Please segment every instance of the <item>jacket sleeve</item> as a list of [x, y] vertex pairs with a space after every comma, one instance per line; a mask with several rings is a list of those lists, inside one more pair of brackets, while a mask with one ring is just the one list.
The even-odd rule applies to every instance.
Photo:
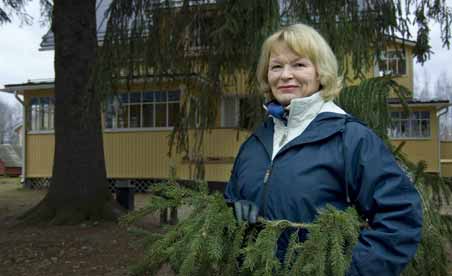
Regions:
[[352, 174], [351, 193], [353, 201], [360, 214], [368, 220], [369, 228], [365, 228], [361, 231], [358, 243], [353, 249], [351, 266], [347, 274], [349, 276], [361, 275], [365, 276], [369, 275], [399, 275], [416, 253], [417, 246], [421, 239], [422, 221], [422, 209], [420, 197], [414, 186], [396, 162], [393, 156], [381, 139], [368, 128], [361, 126], [364, 130], [364, 135], [346, 135], [350, 137], [344, 141], [348, 164]]
[[236, 167], [235, 165], [237, 162], [237, 157], [231, 172], [231, 176], [225, 189], [224, 196], [226, 203], [229, 204], [239, 200], [238, 195], [238, 187]]
[[240, 156], [245, 145], [248, 141], [249, 139], [243, 143], [240, 148], [235, 159], [231, 172], [231, 175], [227, 185], [226, 186], [224, 194], [224, 197], [227, 204], [230, 204], [241, 199], [240, 195], [238, 179], [238, 170], [240, 166]]

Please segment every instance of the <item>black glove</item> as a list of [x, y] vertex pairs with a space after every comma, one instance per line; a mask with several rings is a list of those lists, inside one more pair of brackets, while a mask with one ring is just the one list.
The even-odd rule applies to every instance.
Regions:
[[250, 224], [255, 224], [257, 221], [257, 216], [259, 211], [259, 207], [254, 203], [250, 201], [244, 200], [234, 201], [234, 209], [236, 218], [239, 223], [243, 221], [247, 222]]

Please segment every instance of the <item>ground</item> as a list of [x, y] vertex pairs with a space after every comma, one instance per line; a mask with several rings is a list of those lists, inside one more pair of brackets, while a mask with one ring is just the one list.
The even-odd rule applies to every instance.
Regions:
[[[131, 235], [123, 228], [114, 223], [96, 222], [71, 226], [27, 226], [18, 224], [17, 216], [35, 205], [45, 194], [46, 190], [32, 190], [21, 188], [17, 178], [0, 178], [0, 276], [7, 276], [69, 276], [73, 275], [94, 276], [128, 276], [128, 266], [134, 263], [144, 254], [144, 250], [138, 238]], [[160, 231], [158, 217], [150, 216], [139, 222], [141, 226], [153, 231]], [[135, 204], [137, 208], [143, 206], [147, 199], [145, 194], [135, 194]], [[165, 267], [157, 274], [161, 276], [173, 276], [169, 268]], [[452, 249], [449, 255], [452, 264]], [[452, 212], [450, 207], [446, 212]]]
[[[45, 194], [44, 190], [30, 190], [21, 188], [17, 178], [0, 178], [0, 276], [44, 276], [72, 275], [95, 276], [105, 275], [112, 276], [123, 276], [128, 275], [127, 267], [143, 255], [143, 249], [138, 239], [128, 233], [126, 229], [119, 227], [116, 223], [97, 222], [72, 226], [26, 226], [18, 224], [17, 216], [36, 204]], [[159, 230], [158, 219], [154, 217], [149, 217], [140, 223], [148, 229]], [[135, 198], [136, 207], [142, 206], [146, 200], [146, 195], [138, 194]], [[159, 275], [172, 275], [165, 267]]]

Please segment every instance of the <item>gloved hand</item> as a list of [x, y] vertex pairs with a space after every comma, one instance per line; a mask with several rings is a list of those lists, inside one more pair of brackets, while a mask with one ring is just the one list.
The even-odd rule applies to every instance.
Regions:
[[239, 223], [243, 221], [247, 222], [251, 224], [255, 224], [257, 220], [258, 210], [259, 212], [259, 207], [254, 203], [250, 201], [244, 200], [234, 201], [234, 209], [236, 218]]

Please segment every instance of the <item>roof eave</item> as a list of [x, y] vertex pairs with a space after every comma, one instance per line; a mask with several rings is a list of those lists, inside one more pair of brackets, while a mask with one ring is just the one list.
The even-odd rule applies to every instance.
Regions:
[[28, 90], [45, 89], [54, 88], [54, 84], [53, 82], [49, 82], [47, 83], [31, 83], [17, 84], [5, 85], [5, 88], [1, 89], [0, 90], [0, 91], [9, 93], [13, 93], [18, 92], [19, 94], [23, 94], [23, 91]]
[[[422, 102], [408, 103], [406, 104], [410, 107], [426, 107], [430, 106], [434, 107], [439, 108], [447, 107], [449, 105], [449, 101], [447, 100], [443, 101], [438, 101]], [[395, 107], [402, 107], [402, 104], [400, 103], [388, 103], [390, 106]]]

